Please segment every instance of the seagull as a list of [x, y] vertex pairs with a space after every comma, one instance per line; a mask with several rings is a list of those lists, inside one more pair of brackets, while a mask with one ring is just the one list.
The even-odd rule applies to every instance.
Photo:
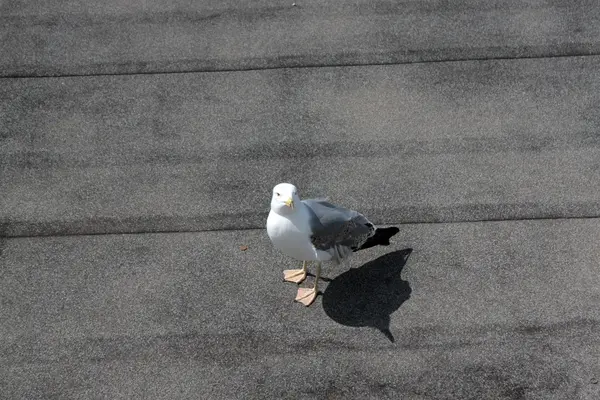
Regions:
[[303, 283], [307, 275], [307, 263], [316, 262], [317, 266], [314, 288], [299, 288], [295, 300], [307, 306], [311, 305], [317, 297], [322, 262], [332, 262], [338, 264], [350, 257], [353, 252], [378, 245], [389, 245], [389, 239], [399, 231], [398, 227], [378, 228], [361, 213], [332, 204], [325, 200], [317, 199], [301, 200], [296, 187], [289, 183], [280, 183], [273, 188], [271, 208], [267, 221], [267, 233], [274, 247], [290, 257], [302, 262], [302, 269], [283, 270], [285, 282]]

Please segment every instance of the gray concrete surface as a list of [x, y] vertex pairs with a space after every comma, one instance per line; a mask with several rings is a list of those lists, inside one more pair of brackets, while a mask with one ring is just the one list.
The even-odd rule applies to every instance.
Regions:
[[565, 56], [600, 54], [600, 5], [594, 0], [571, 1], [465, 0], [456, 1], [308, 0], [285, 0], [265, 0], [246, 2], [227, 0], [195, 1], [138, 1], [67, 2], [54, 0], [14, 1], [0, 1], [0, 76], [45, 76], [166, 72], [252, 69], [277, 67], [391, 63], [475, 59]]
[[[391, 246], [358, 252], [349, 272], [341, 268], [326, 271], [332, 281], [322, 286], [323, 294], [311, 309], [292, 302], [297, 285], [282, 282], [282, 269], [294, 264], [273, 250], [264, 230], [187, 233], [1, 239], [0, 294], [2, 300], [0, 358], [0, 381], [4, 398], [168, 398], [283, 398], [530, 399], [596, 399], [600, 393], [600, 386], [591, 383], [600, 376], [600, 326], [599, 221], [595, 219], [404, 225]], [[390, 312], [389, 329], [394, 342], [372, 326], [385, 324]], [[402, 269], [403, 256], [397, 257], [397, 250], [415, 247]], [[372, 320], [380, 308], [379, 321]]]
[[[0, 0], [0, 399], [489, 399], [599, 399], [600, 377], [600, 133], [600, 7], [596, 1], [296, 1], [153, 1], [135, 2], [119, 0], [96, 2]], [[391, 246], [357, 253], [351, 268], [328, 268], [321, 295], [311, 309], [292, 303], [296, 286], [282, 282], [282, 270], [294, 265], [270, 246], [263, 228], [271, 186], [281, 181], [294, 181], [306, 196], [330, 196], [333, 201], [362, 211], [379, 224], [402, 224]]]
[[264, 226], [272, 185], [286, 180], [296, 184], [304, 196], [329, 196], [333, 201], [362, 210], [376, 223], [428, 222], [533, 218], [592, 217], [600, 215], [600, 57], [571, 58], [308, 69], [292, 69], [196, 74], [3, 80], [0, 89], [0, 130], [4, 141], [0, 151], [0, 228], [8, 236], [91, 233], [257, 228]]

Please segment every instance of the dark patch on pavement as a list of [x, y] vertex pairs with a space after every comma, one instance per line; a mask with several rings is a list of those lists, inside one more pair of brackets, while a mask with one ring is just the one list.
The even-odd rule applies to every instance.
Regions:
[[405, 249], [386, 254], [356, 269], [351, 269], [332, 280], [323, 295], [323, 307], [327, 315], [340, 324], [357, 327], [370, 326], [378, 329], [393, 343], [394, 337], [389, 328], [391, 315], [410, 297], [411, 289], [409, 283], [401, 278], [402, 270], [413, 249]]

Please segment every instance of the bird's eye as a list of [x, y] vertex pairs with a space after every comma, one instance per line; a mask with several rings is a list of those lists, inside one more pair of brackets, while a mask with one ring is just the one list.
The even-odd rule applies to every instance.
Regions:
[[276, 194], [275, 192], [276, 196], [280, 196], [280, 195], [277, 191]]

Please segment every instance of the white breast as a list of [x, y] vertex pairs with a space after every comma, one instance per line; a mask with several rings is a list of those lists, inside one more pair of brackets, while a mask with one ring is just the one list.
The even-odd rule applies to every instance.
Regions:
[[288, 256], [300, 260], [313, 261], [318, 259], [317, 252], [310, 242], [310, 230], [308, 224], [308, 219], [302, 215], [303, 209], [299, 206], [296, 212], [289, 216], [282, 216], [272, 211], [269, 214], [267, 222], [267, 233], [275, 248], [281, 251]]

